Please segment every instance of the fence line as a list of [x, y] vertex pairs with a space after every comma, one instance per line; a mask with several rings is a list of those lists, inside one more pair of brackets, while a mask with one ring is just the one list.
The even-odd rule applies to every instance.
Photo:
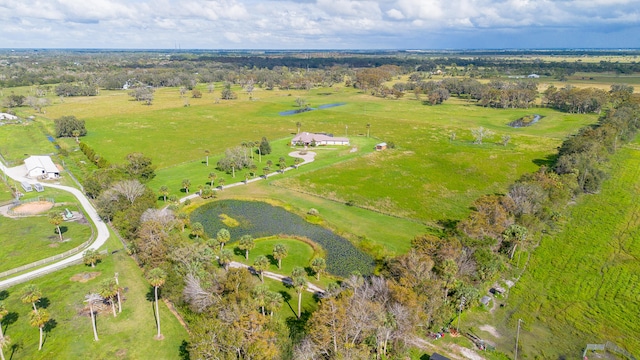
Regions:
[[37, 267], [74, 255], [90, 245], [93, 241], [95, 237], [95, 232], [92, 226], [92, 233], [89, 239], [78, 246], [63, 253], [52, 256], [48, 258], [44, 259], [28, 264], [0, 273], [0, 279], [11, 275], [17, 273], [33, 268]]
[[8, 280], [4, 285], [0, 285], [0, 290], [6, 289], [12, 286], [14, 286], [31, 280], [40, 277], [57, 271], [70, 266], [79, 264], [83, 262], [82, 258], [75, 260], [70, 262], [48, 270], [42, 273], [33, 274], [29, 276], [22, 278], [16, 278]]

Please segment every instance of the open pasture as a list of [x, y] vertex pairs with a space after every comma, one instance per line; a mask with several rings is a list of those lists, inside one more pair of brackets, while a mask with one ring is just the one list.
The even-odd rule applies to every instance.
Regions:
[[[440, 106], [426, 106], [408, 95], [399, 100], [376, 98], [352, 88], [335, 87], [308, 91], [255, 90], [252, 101], [236, 87], [239, 99], [215, 102], [216, 92], [210, 94], [204, 91], [201, 99], [188, 99], [190, 106], [185, 106], [176, 88], [159, 89], [151, 107], [132, 101], [124, 91], [102, 92], [100, 96], [88, 98], [70, 98], [63, 103], [50, 107], [46, 115], [51, 119], [70, 113], [86, 120], [89, 133], [83, 140], [111, 162], [122, 162], [127, 153], [138, 151], [150, 156], [158, 167], [158, 175], [151, 185], [154, 190], [165, 184], [173, 191], [179, 191], [182, 179], [189, 178], [195, 187], [206, 184], [208, 172], [204, 166], [205, 150], [211, 150], [210, 165], [227, 148], [265, 136], [271, 140], [282, 139], [282, 145], [297, 131], [296, 123], [300, 122], [302, 131], [333, 133], [337, 136], [366, 135], [369, 123], [372, 140], [394, 142], [397, 149], [344, 162], [328, 171], [318, 170], [295, 179], [288, 179], [280, 185], [302, 190], [341, 201], [353, 200], [358, 205], [393, 214], [431, 222], [438, 220], [464, 217], [470, 202], [481, 194], [504, 191], [507, 185], [523, 173], [533, 171], [551, 155], [564, 137], [586, 124], [594, 122], [597, 116], [566, 114], [548, 109], [489, 109], [455, 98]], [[297, 108], [294, 100], [303, 96], [311, 106], [345, 101], [344, 106], [281, 117], [278, 112]], [[508, 127], [507, 123], [530, 113], [539, 113], [546, 117], [534, 127], [516, 129]], [[496, 133], [481, 146], [472, 144], [471, 130], [480, 126], [487, 128]], [[504, 134], [512, 137], [507, 147], [500, 145]], [[450, 141], [452, 133], [456, 133], [456, 140]], [[416, 194], [407, 198], [406, 193]]]
[[495, 341], [505, 349], [512, 349], [517, 319], [525, 320], [520, 333], [521, 354], [530, 357], [551, 358], [577, 358], [587, 343], [602, 343], [610, 341], [634, 354], [640, 353], [640, 324], [638, 320], [640, 291], [639, 284], [640, 264], [637, 260], [640, 256], [640, 185], [638, 181], [640, 165], [640, 153], [635, 142], [635, 148], [628, 147], [622, 150], [612, 158], [612, 173], [599, 194], [583, 196], [571, 211], [561, 232], [545, 238], [532, 256], [526, 272], [516, 287], [511, 290], [506, 307], [497, 310], [492, 320], [489, 314], [480, 314], [474, 321], [487, 321], [494, 324], [503, 336]]

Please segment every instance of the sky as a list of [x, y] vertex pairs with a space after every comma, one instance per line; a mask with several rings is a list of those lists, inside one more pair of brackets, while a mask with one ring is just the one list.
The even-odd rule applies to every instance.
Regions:
[[305, 0], [0, 0], [0, 48], [65, 48], [184, 49], [504, 49], [601, 48], [640, 48], [640, 0]]

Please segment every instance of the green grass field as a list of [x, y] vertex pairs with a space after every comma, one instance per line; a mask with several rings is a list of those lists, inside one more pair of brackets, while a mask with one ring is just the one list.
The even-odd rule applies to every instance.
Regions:
[[64, 241], [59, 242], [59, 236], [55, 231], [55, 226], [51, 225], [46, 216], [26, 217], [17, 219], [0, 216], [0, 246], [4, 249], [0, 253], [0, 272], [31, 263], [66, 251], [76, 247], [89, 239], [92, 233], [91, 228], [88, 224], [82, 224], [74, 221], [64, 222], [60, 225]]
[[520, 335], [522, 354], [528, 357], [551, 358], [577, 358], [587, 343], [602, 343], [610, 341], [634, 354], [640, 353], [640, 324], [637, 317], [640, 312], [640, 289], [637, 285], [640, 280], [640, 264], [637, 260], [640, 256], [640, 185], [638, 181], [640, 173], [640, 153], [637, 143], [623, 149], [613, 157], [611, 163], [612, 173], [599, 194], [584, 196], [572, 209], [561, 232], [550, 237], [545, 237], [539, 247], [532, 256], [527, 271], [508, 297], [508, 307], [496, 311], [493, 319], [487, 312], [475, 314], [472, 321], [477, 325], [485, 321], [494, 324], [503, 336], [495, 341], [504, 349], [512, 349], [517, 318], [525, 320]]
[[[273, 239], [268, 238], [266, 239], [259, 239], [255, 240], [255, 248], [249, 252], [249, 261], [245, 261], [244, 252], [236, 247], [239, 243], [235, 242], [228, 245], [235, 250], [235, 254], [234, 261], [245, 263], [248, 265], [252, 265], [257, 257], [261, 255], [267, 256], [271, 262], [269, 269], [266, 271], [269, 271], [285, 275], [289, 275], [295, 266], [308, 267], [314, 252], [313, 248], [308, 244], [299, 240], [278, 238]], [[272, 257], [273, 249], [276, 244], [282, 244], [286, 246], [288, 250], [288, 256], [282, 260], [282, 269], [277, 269], [277, 261]]]
[[[90, 357], [96, 359], [178, 359], [182, 341], [188, 339], [187, 333], [177, 320], [161, 302], [160, 310], [162, 332], [165, 337], [162, 341], [154, 340], [156, 329], [152, 302], [146, 299], [151, 288], [142, 277], [141, 271], [132, 260], [121, 252], [103, 260], [95, 269], [81, 265], [73, 266], [33, 281], [42, 290], [43, 298], [39, 306], [46, 307], [53, 321], [50, 331], [46, 333], [43, 349], [38, 351], [38, 329], [29, 326], [28, 315], [31, 305], [21, 303], [19, 297], [20, 291], [24, 285], [19, 285], [1, 293], [10, 315], [3, 320], [5, 335], [10, 337], [15, 349], [11, 346], [5, 350], [6, 359], [80, 359]], [[119, 272], [119, 282], [125, 289], [122, 313], [114, 319], [108, 307], [97, 315], [97, 327], [100, 341], [94, 342], [89, 316], [84, 311], [84, 297], [87, 293], [97, 290], [100, 282], [113, 276], [115, 272]], [[73, 275], [92, 271], [100, 272], [99, 276], [85, 283], [70, 280]]]

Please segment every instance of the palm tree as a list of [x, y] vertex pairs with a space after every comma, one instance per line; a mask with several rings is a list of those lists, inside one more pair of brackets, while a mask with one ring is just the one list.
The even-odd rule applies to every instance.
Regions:
[[208, 178], [210, 181], [211, 186], [213, 189], [215, 179], [217, 178], [217, 174], [212, 172], [210, 174], [209, 172]]
[[317, 257], [312, 260], [311, 265], [312, 270], [316, 273], [317, 279], [319, 282], [321, 272], [325, 272], [324, 271], [326, 267], [326, 263], [325, 259], [320, 257]]
[[251, 250], [255, 247], [255, 243], [253, 237], [250, 235], [243, 235], [240, 240], [239, 242], [239, 246], [238, 246], [240, 249], [245, 251], [245, 259], [248, 260], [249, 252]]
[[258, 306], [260, 307], [262, 315], [265, 315], [265, 308], [267, 304], [269, 294], [267, 294], [271, 291], [269, 291], [268, 285], [264, 284], [262, 284], [255, 287], [252, 292], [253, 293], [253, 297], [256, 301]]
[[4, 336], [3, 335], [2, 324], [2, 319], [8, 314], [8, 310], [6, 308], [5, 304], [2, 302], [0, 302], [0, 337]]
[[294, 160], [294, 164], [296, 168], [298, 168], [300, 163], [302, 162], [302, 159], [297, 157]]
[[301, 126], [302, 125], [301, 122], [297, 122], [296, 124], [297, 130], [297, 134], [301, 133], [300, 132]]
[[41, 309], [39, 310], [35, 310], [30, 313], [30, 325], [39, 328], [39, 335], [40, 333], [39, 342], [39, 346], [38, 350], [42, 350], [43, 341], [43, 337], [44, 327], [49, 320], [50, 320], [50, 316], [46, 309]]
[[259, 273], [261, 281], [264, 282], [263, 273], [268, 269], [269, 265], [269, 261], [267, 257], [263, 255], [259, 255], [254, 261], [254, 263], [253, 268]]
[[221, 190], [223, 188], [225, 183], [225, 179], [223, 178], [222, 178], [218, 181], [220, 188], [221, 186]]
[[199, 222], [196, 222], [191, 225], [191, 235], [195, 236], [197, 241], [202, 235], [203, 237], [205, 233], [203, 225]]
[[100, 284], [99, 295], [104, 298], [108, 300], [112, 308], [113, 316], [116, 317], [115, 303], [115, 299], [119, 292], [118, 287], [114, 279], [106, 279]]
[[1, 360], [5, 360], [3, 349], [7, 347], [11, 344], [11, 341], [9, 337], [8, 336], [0, 335], [0, 358]]
[[95, 293], [90, 293], [86, 295], [85, 294], [85, 298], [84, 302], [86, 302], [89, 304], [90, 314], [94, 336], [94, 341], [98, 341], [99, 339], [97, 333], [95, 317], [95, 314], [93, 309], [93, 305], [102, 301], [103, 301], [103, 299], [99, 294]]
[[183, 179], [182, 183], [182, 187], [184, 188], [186, 193], [189, 193], [189, 188], [191, 185], [190, 180], [188, 179]]
[[64, 220], [62, 215], [59, 211], [55, 210], [53, 210], [49, 213], [48, 218], [49, 216], [49, 221], [52, 225], [56, 226], [57, 233], [59, 234], [60, 242], [62, 242], [63, 241], [62, 234], [60, 229], [60, 225], [63, 221]]
[[281, 269], [281, 260], [287, 256], [288, 254], [288, 250], [285, 245], [281, 244], [275, 244], [273, 251], [273, 256], [278, 262], [278, 269]]
[[219, 264], [223, 266], [225, 270], [228, 270], [229, 265], [232, 261], [233, 255], [233, 251], [228, 249], [223, 249], [225, 250], [222, 250], [219, 256]]
[[34, 311], [37, 311], [36, 304], [42, 297], [41, 291], [36, 285], [32, 284], [28, 284], [22, 289], [21, 294], [21, 301], [26, 304], [31, 303], [33, 307]]
[[164, 185], [159, 188], [159, 192], [163, 197], [165, 203], [167, 201], [167, 197], [169, 193], [169, 188], [166, 186]]
[[298, 295], [298, 311], [297, 316], [299, 320], [301, 317], [301, 309], [302, 293], [305, 288], [307, 283], [306, 274], [304, 268], [298, 266], [293, 269], [291, 279], [292, 277], [292, 284], [295, 288], [296, 292]]
[[266, 305], [267, 309], [270, 313], [270, 316], [273, 316], [274, 310], [281, 308], [282, 305], [284, 301], [282, 294], [278, 292], [273, 291], [269, 291], [267, 294], [267, 300]]
[[80, 143], [79, 142], [80, 131], [78, 130], [73, 130], [72, 134], [75, 139], [76, 143]]
[[156, 339], [160, 340], [163, 337], [161, 333], [160, 324], [160, 320], [158, 302], [158, 291], [159, 287], [165, 283], [167, 275], [165, 271], [159, 268], [155, 268], [148, 272], [147, 279], [154, 288], [155, 302], [155, 307], [157, 326], [157, 332]]
[[99, 252], [97, 250], [93, 249], [87, 249], [83, 254], [83, 261], [85, 265], [89, 265], [94, 268], [96, 263], [101, 260], [101, 256]]
[[366, 124], [367, 132], [367, 138], [371, 137], [370, 136], [370, 130], [371, 124], [369, 123]]
[[116, 284], [117, 291], [118, 307], [118, 312], [120, 313], [122, 312], [121, 299], [120, 291], [121, 289], [119, 286], [119, 280], [118, 278], [119, 274], [117, 271], [114, 275], [114, 279]]
[[206, 160], [206, 166], [209, 166], [209, 157], [210, 151], [207, 149], [205, 149], [204, 152], [205, 152]]
[[220, 250], [222, 251], [226, 242], [230, 241], [230, 234], [228, 230], [224, 228], [221, 228], [217, 233], [216, 237], [218, 241], [220, 244]]

